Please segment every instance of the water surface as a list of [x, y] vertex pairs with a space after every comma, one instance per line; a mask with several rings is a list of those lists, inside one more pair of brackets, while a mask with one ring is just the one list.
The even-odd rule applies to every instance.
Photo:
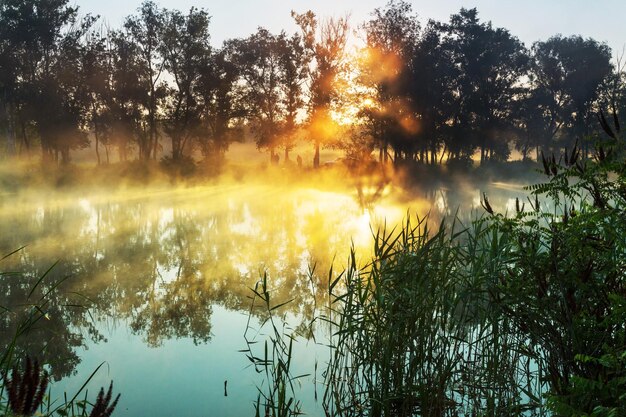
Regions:
[[[2, 262], [2, 271], [21, 271], [24, 275], [3, 275], [0, 304], [12, 310], [0, 324], [0, 343], [6, 347], [36, 302], [44, 296], [46, 316], [18, 339], [18, 345], [49, 363], [55, 380], [52, 397], [75, 393], [94, 370], [104, 362], [87, 387], [93, 399], [97, 390], [114, 379], [115, 391], [123, 393], [116, 415], [187, 416], [252, 416], [257, 385], [263, 383], [240, 350], [246, 348], [243, 334], [250, 314], [253, 336], [262, 341], [268, 329], [257, 330], [264, 315], [262, 309], [250, 309], [252, 290], [262, 276], [267, 276], [274, 304], [292, 300], [282, 311], [291, 331], [305, 333], [328, 287], [329, 270], [339, 273], [346, 264], [352, 246], [363, 263], [372, 253], [372, 230], [395, 225], [407, 215], [424, 216], [428, 213], [433, 223], [454, 213], [464, 222], [476, 214], [482, 190], [489, 194], [493, 207], [512, 209], [515, 198], [527, 195], [518, 185], [500, 183], [468, 184], [461, 179], [405, 189], [389, 182], [349, 181], [338, 186], [336, 181], [292, 182], [259, 178], [253, 181], [215, 181], [209, 184], [181, 187], [159, 185], [101, 189], [30, 190], [6, 195], [0, 204], [0, 250], [6, 254], [26, 244], [25, 248]], [[315, 361], [321, 370], [328, 348], [302, 337], [295, 346], [296, 373], [313, 373]], [[302, 378], [302, 403], [308, 415], [323, 415], [320, 403], [315, 401], [315, 389], [321, 399], [320, 374]], [[224, 381], [228, 381], [228, 396], [224, 395]]]

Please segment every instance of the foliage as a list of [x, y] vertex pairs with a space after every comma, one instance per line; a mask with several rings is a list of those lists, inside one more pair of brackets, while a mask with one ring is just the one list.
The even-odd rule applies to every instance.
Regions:
[[481, 203], [489, 215], [473, 222], [468, 228], [442, 224], [432, 234], [426, 219], [413, 226], [409, 220], [399, 231], [383, 231], [376, 235], [375, 255], [372, 262], [360, 268], [353, 258], [348, 269], [329, 286], [334, 300], [328, 320], [335, 326], [331, 342], [333, 350], [326, 374], [325, 404], [331, 415], [410, 416], [548, 414], [571, 416], [593, 415], [597, 416], [622, 415], [624, 408], [626, 375], [624, 341], [626, 277], [624, 273], [626, 193], [623, 144], [614, 130], [612, 140], [596, 146], [595, 161], [581, 159], [581, 150], [577, 147], [560, 158], [544, 158], [543, 163], [548, 182], [528, 187], [534, 194], [527, 207], [518, 200], [512, 217], [495, 213], [485, 195]]
[[311, 12], [291, 13], [299, 29], [296, 33], [273, 33], [264, 28], [242, 39], [227, 39], [220, 48], [210, 47], [210, 12], [194, 8], [187, 13], [162, 8], [148, 0], [117, 29], [108, 29], [93, 16], [79, 17], [78, 7], [69, 7], [67, 0], [8, 0], [0, 3], [0, 124], [5, 154], [30, 153], [39, 147], [45, 162], [69, 162], [72, 151], [94, 145], [98, 163], [110, 163], [116, 150], [118, 160], [157, 160], [163, 156], [184, 162], [199, 149], [211, 171], [219, 167], [230, 142], [251, 133], [260, 149], [269, 151], [273, 162], [277, 162], [276, 150], [284, 150], [285, 163], [298, 140], [307, 139], [314, 145], [313, 167], [320, 167], [320, 147], [335, 147], [353, 153], [350, 131], [360, 130], [373, 145], [380, 163], [469, 164], [478, 149], [481, 162], [508, 160], [513, 143], [525, 158], [569, 147], [577, 140], [587, 155], [591, 148], [588, 139], [600, 131], [593, 123], [597, 107], [609, 108], [621, 119], [626, 107], [624, 73], [620, 60], [613, 66], [609, 46], [580, 36], [554, 36], [527, 49], [508, 31], [481, 20], [477, 9], [462, 9], [447, 21], [420, 23], [408, 2], [393, 0], [371, 12], [371, 18], [358, 28], [367, 46], [352, 53], [348, 40], [350, 29], [347, 17], [323, 19]]
[[[288, 303], [272, 304], [270, 292], [267, 285], [267, 275], [265, 274], [252, 291], [253, 293], [251, 308], [244, 337], [247, 343], [246, 356], [254, 366], [256, 371], [264, 374], [264, 382], [268, 385], [258, 387], [259, 395], [255, 405], [256, 417], [262, 415], [272, 417], [288, 417], [301, 414], [300, 402], [296, 400], [296, 391], [294, 385], [298, 380], [306, 375], [294, 376], [292, 372], [292, 362], [293, 356], [292, 352], [295, 335], [285, 333], [285, 323], [277, 320], [274, 316], [281, 307]], [[269, 323], [271, 334], [263, 343], [263, 355], [258, 357], [254, 345], [259, 341], [249, 336], [249, 332], [254, 331], [249, 322], [253, 316], [253, 311], [257, 308], [256, 301], [261, 303], [263, 313], [266, 317], [261, 324], [261, 328]]]
[[624, 404], [623, 391], [626, 373], [623, 360], [624, 348], [624, 295], [626, 288], [624, 272], [625, 232], [625, 208], [623, 147], [622, 140], [613, 140], [604, 144], [598, 144], [595, 152], [596, 162], [578, 160], [579, 149], [575, 147], [570, 155], [564, 155], [564, 163], [560, 164], [553, 158], [544, 161], [545, 171], [551, 176], [550, 182], [531, 187], [535, 194], [548, 194], [553, 205], [554, 214], [520, 215], [513, 221], [500, 219], [495, 222], [496, 227], [512, 236], [516, 243], [512, 247], [513, 262], [502, 282], [498, 301], [506, 306], [504, 313], [515, 321], [517, 330], [529, 337], [533, 357], [545, 367], [545, 377], [549, 384], [550, 407], [559, 415], [610, 415], [621, 412]]

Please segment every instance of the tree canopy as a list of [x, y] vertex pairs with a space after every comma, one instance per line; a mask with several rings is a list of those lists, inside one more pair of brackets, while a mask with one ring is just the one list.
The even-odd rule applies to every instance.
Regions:
[[282, 150], [286, 162], [297, 141], [310, 141], [314, 151], [312, 166], [320, 166], [320, 147], [337, 147], [362, 159], [378, 157], [380, 163], [411, 161], [431, 164], [478, 159], [482, 162], [507, 160], [516, 148], [524, 159], [578, 143], [587, 150], [601, 127], [596, 120], [601, 109], [608, 109], [620, 121], [626, 104], [622, 67], [613, 65], [610, 47], [591, 38], [557, 35], [527, 47], [507, 30], [481, 20], [477, 9], [462, 9], [445, 22], [429, 21], [423, 24], [409, 2], [393, 0], [372, 12], [369, 20], [358, 26], [354, 40], [348, 17], [321, 18], [309, 11], [291, 13], [299, 29], [294, 33], [273, 33], [263, 27], [247, 37], [227, 40], [220, 48], [210, 45], [210, 10], [192, 8], [186, 12], [164, 9], [148, 0], [117, 29], [107, 28], [91, 15], [79, 18], [78, 8], [69, 6], [67, 0], [6, 0], [0, 3], [0, 131], [3, 155], [25, 154], [40, 148], [44, 161], [70, 162], [71, 151], [93, 146], [99, 164], [136, 158], [143, 160], [166, 158], [179, 162], [202, 158], [210, 164], [219, 161], [231, 142], [251, 136], [260, 150], [267, 150], [274, 162]]

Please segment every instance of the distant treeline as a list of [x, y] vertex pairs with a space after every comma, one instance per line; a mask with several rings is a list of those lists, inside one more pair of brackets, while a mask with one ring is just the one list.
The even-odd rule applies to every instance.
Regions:
[[94, 16], [78, 17], [78, 7], [67, 6], [68, 0], [3, 0], [0, 4], [0, 131], [3, 154], [14, 155], [41, 149], [44, 161], [69, 162], [71, 151], [93, 145], [99, 163], [135, 158], [145, 160], [164, 157], [181, 162], [193, 153], [202, 154], [209, 164], [219, 161], [232, 141], [252, 134], [259, 149], [269, 150], [273, 162], [282, 151], [286, 160], [298, 140], [310, 141], [315, 150], [313, 166], [319, 166], [319, 147], [342, 148], [349, 159], [362, 160], [373, 155], [381, 161], [416, 161], [433, 164], [449, 161], [468, 161], [479, 149], [481, 161], [509, 159], [513, 145], [525, 159], [537, 153], [579, 144], [589, 147], [600, 125], [597, 121], [601, 111], [614, 115], [616, 124], [626, 107], [624, 73], [619, 63], [613, 65], [610, 47], [595, 40], [558, 35], [527, 48], [506, 30], [479, 20], [477, 9], [462, 9], [447, 22], [430, 21], [422, 26], [408, 2], [394, 1], [372, 12], [370, 20], [356, 27], [364, 42], [353, 53], [347, 40], [352, 31], [347, 18], [318, 19], [312, 12], [291, 13], [299, 28], [297, 33], [271, 33], [261, 27], [247, 38], [226, 40], [220, 49], [210, 46], [210, 11], [192, 8], [186, 13], [161, 8], [148, 0], [117, 29], [107, 28]]

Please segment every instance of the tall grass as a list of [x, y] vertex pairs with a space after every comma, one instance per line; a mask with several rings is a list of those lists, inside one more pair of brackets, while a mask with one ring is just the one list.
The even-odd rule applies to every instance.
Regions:
[[418, 219], [414, 225], [409, 219], [399, 231], [382, 231], [375, 236], [374, 260], [360, 269], [353, 260], [344, 274], [331, 285], [335, 328], [331, 340], [333, 349], [326, 375], [325, 405], [330, 415], [345, 416], [367, 415], [374, 416], [440, 416], [460, 413], [468, 415], [481, 414], [511, 415], [538, 406], [538, 370], [529, 363], [521, 363], [520, 356], [526, 339], [511, 332], [511, 324], [490, 301], [495, 272], [506, 262], [504, 248], [507, 242], [492, 237], [481, 222], [474, 223], [471, 231], [455, 223], [447, 226], [443, 223], [432, 233], [425, 219]]
[[[253, 294], [248, 321], [244, 335], [247, 347], [244, 351], [257, 372], [263, 374], [263, 384], [258, 387], [258, 396], [255, 405], [255, 416], [278, 417], [289, 417], [301, 414], [301, 405], [297, 398], [297, 389], [296, 385], [300, 379], [309, 375], [294, 375], [292, 366], [295, 332], [288, 329], [286, 323], [278, 313], [282, 307], [291, 301], [275, 304], [271, 300], [271, 292], [268, 286], [267, 273], [262, 278], [252, 290]], [[251, 324], [251, 319], [254, 311], [259, 309], [262, 317], [259, 329], [254, 329]], [[263, 335], [264, 330], [269, 328], [269, 334]], [[263, 348], [256, 347], [259, 342]]]
[[485, 195], [482, 202], [487, 214], [466, 226], [452, 220], [432, 229], [426, 219], [408, 220], [397, 229], [376, 232], [373, 259], [364, 266], [356, 263], [354, 251], [346, 271], [329, 281], [330, 310], [323, 318], [331, 325], [331, 354], [324, 373], [326, 388], [322, 403], [328, 416], [404, 417], [409, 416], [503, 416], [532, 415], [578, 416], [626, 416], [626, 206], [626, 166], [619, 142], [598, 146], [594, 160], [580, 161], [577, 148], [558, 158], [544, 158], [545, 183], [529, 187], [528, 205], [517, 200], [515, 212], [507, 216], [494, 211]]
[[[28, 353], [21, 345], [25, 338], [32, 337], [31, 333], [43, 322], [49, 319], [48, 312], [54, 303], [54, 293], [66, 278], [49, 281], [50, 275], [56, 264], [53, 264], [32, 283], [25, 299], [17, 306], [0, 306], [0, 320], [12, 321], [16, 317], [22, 317], [6, 345], [0, 352], [0, 416], [23, 416], [40, 415], [106, 417], [111, 415], [117, 404], [119, 394], [112, 402], [112, 383], [105, 397], [103, 389], [93, 404], [88, 401], [86, 387], [103, 364], [97, 367], [73, 396], [64, 395], [64, 399], [52, 399], [48, 389], [50, 380], [49, 369], [46, 363], [40, 365], [36, 358], [32, 362]], [[20, 272], [0, 272], [0, 278], [23, 280], [25, 286], [31, 281]], [[12, 256], [18, 255], [24, 248], [22, 247], [0, 258], [0, 262]], [[26, 314], [18, 313], [14, 308], [25, 310]], [[87, 306], [74, 306], [82, 308]]]

